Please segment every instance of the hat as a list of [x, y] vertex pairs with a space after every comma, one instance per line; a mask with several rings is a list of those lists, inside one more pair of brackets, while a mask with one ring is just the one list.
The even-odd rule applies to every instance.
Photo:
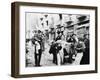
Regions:
[[38, 33], [41, 33], [41, 30], [38, 30]]

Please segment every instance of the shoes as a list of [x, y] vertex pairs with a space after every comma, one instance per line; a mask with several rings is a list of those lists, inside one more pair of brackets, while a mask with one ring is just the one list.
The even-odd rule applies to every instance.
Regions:
[[38, 65], [40, 67], [43, 65]]
[[41, 67], [43, 65], [35, 65], [35, 67]]
[[55, 61], [52, 62], [57, 65], [57, 62]]

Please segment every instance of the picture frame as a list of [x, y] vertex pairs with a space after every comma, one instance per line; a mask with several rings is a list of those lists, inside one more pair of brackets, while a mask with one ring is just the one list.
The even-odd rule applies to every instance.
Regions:
[[[89, 6], [73, 5], [55, 4], [38, 3], [24, 2], [13, 2], [11, 5], [11, 76], [17, 78], [34, 77], [51, 76], [66, 75], [79, 74], [96, 73], [97, 73], [97, 57], [98, 59], [97, 51], [98, 47], [97, 46], [97, 34], [98, 36], [97, 29], [98, 31], [97, 26], [98, 23], [97, 18], [97, 7], [95, 6]], [[86, 21], [82, 23], [77, 23], [78, 25], [76, 33], [78, 34], [82, 34], [83, 37], [82, 31], [83, 32], [84, 32], [83, 29], [80, 32], [79, 26], [85, 26], [85, 29], [90, 31], [87, 31], [90, 36], [90, 51], [89, 55], [90, 53], [89, 59], [90, 57], [90, 63], [87, 65], [77, 65], [73, 66], [68, 64], [68, 67], [67, 64], [63, 66], [44, 66], [46, 67], [40, 66], [36, 67], [28, 65], [26, 57], [27, 50], [26, 49], [26, 43], [28, 39], [27, 38], [26, 32], [28, 32], [28, 30], [34, 30], [35, 28], [36, 27], [31, 28], [28, 26], [35, 26], [33, 25], [38, 23], [36, 21], [38, 16], [42, 14], [43, 15], [45, 16], [43, 17], [47, 17], [50, 13], [50, 15], [55, 17], [51, 18], [48, 19], [51, 20], [51, 23], [47, 22], [47, 23], [49, 26], [56, 25], [58, 28], [60, 24], [60, 28], [62, 23], [62, 22], [67, 21], [67, 29], [69, 24], [70, 25], [72, 23], [71, 20], [73, 21], [73, 18], [75, 22], [76, 20], [76, 16], [78, 20], [81, 21], [85, 19], [88, 21], [86, 22]], [[64, 20], [60, 21], [56, 22], [58, 24], [55, 24], [55, 19], [56, 21], [57, 17], [54, 16], [59, 14], [60, 20], [62, 19], [62, 15], [64, 16]], [[68, 27], [72, 27], [77, 24], [75, 23]], [[65, 30], [65, 27], [63, 27], [62, 30]], [[40, 18], [41, 16], [39, 18], [42, 22], [42, 18]], [[42, 31], [42, 28], [38, 27], [40, 28], [40, 31]], [[51, 33], [53, 33], [53, 29], [52, 28]], [[43, 22], [41, 25], [45, 25]], [[87, 15], [88, 19], [86, 19], [86, 17]], [[79, 28], [79, 33], [77, 31]], [[67, 16], [66, 18], [65, 20], [65, 16]], [[50, 63], [47, 65], [51, 65]], [[70, 29], [67, 30], [71, 31]], [[75, 18], [73, 17], [74, 15], [75, 17]], [[86, 25], [82, 25], [85, 24], [86, 23]], [[58, 31], [57, 35], [59, 33]], [[29, 34], [28, 38], [30, 36]], [[51, 55], [52, 54], [48, 55], [51, 56]], [[81, 18], [80, 16], [81, 14]], [[54, 20], [54, 24], [53, 22]], [[62, 26], [64, 26], [63, 24]], [[89, 30], [88, 28], [89, 26]], [[55, 30], [54, 32], [56, 32]], [[71, 21], [68, 21], [69, 20]], [[59, 32], [59, 29], [58, 30]], [[74, 32], [75, 34], [75, 31]]]

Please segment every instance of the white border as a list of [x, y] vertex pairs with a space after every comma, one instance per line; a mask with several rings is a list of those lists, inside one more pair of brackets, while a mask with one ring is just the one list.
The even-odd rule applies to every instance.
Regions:
[[[33, 6], [35, 7], [29, 6], [20, 6], [20, 14], [19, 12], [20, 16], [19, 20], [20, 22], [20, 44], [19, 49], [20, 49], [19, 53], [20, 59], [20, 63], [19, 61], [20, 67], [19, 66], [20, 70], [20, 72], [18, 73], [23, 74], [32, 74], [47, 73], [62, 72], [69, 72], [80, 71], [84, 71], [95, 70], [95, 11], [93, 10], [80, 9], [64, 8], [44, 7], [37, 7]], [[34, 67], [26, 68], [25, 65], [25, 12], [43, 12], [54, 13], [58, 13], [73, 14], [89, 14], [90, 16], [90, 65], [83, 65], [63, 66], [57, 67], [59, 66], [49, 67]]]

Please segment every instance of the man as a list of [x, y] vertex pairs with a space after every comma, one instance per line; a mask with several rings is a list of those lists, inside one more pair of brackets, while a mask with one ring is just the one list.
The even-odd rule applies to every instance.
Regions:
[[89, 35], [90, 34], [85, 34], [84, 36], [84, 40], [85, 48], [82, 60], [81, 59], [81, 64], [89, 64], [90, 62], [90, 57], [89, 59], [90, 52], [89, 54], [90, 50], [89, 52], [90, 47], [88, 46], [90, 46]]
[[70, 47], [69, 52], [69, 57], [68, 62], [71, 63], [76, 59], [73, 59], [73, 56], [76, 56], [75, 46], [78, 42], [78, 38], [77, 38], [76, 34], [72, 34], [67, 42], [71, 43], [69, 47]]
[[38, 41], [35, 41], [35, 66], [40, 66], [40, 56], [41, 58], [40, 54], [41, 56], [40, 51], [40, 45]]
[[72, 38], [74, 43], [77, 43], [78, 42], [78, 38], [77, 38], [76, 34], [72, 34]]
[[61, 61], [60, 56], [60, 52], [58, 52], [62, 49], [62, 45], [61, 47], [60, 43], [53, 43], [50, 48], [49, 53], [51, 54], [52, 52], [53, 56], [53, 63], [57, 64], [55, 65], [60, 65]]
[[61, 40], [62, 35], [63, 34], [59, 33], [55, 40], [56, 41]]
[[35, 59], [35, 66], [42, 66], [40, 64], [42, 52], [43, 47], [42, 49], [42, 41], [43, 41], [41, 36], [41, 32], [42, 31], [38, 30], [37, 35], [36, 33], [32, 39], [32, 42], [35, 46], [35, 53], [34, 51], [35, 57], [34, 55]]
[[71, 36], [72, 35], [67, 35], [66, 40], [66, 41], [70, 43], [74, 41], [73, 40]]
[[78, 42], [75, 47], [75, 49], [77, 53], [74, 64], [79, 64], [77, 65], [81, 64], [81, 59], [82, 59], [85, 47], [84, 43], [82, 38], [79, 38]]
[[57, 44], [54, 42], [52, 42], [50, 48], [49, 53], [53, 55], [53, 63], [56, 64], [57, 64], [57, 57], [56, 48]]

